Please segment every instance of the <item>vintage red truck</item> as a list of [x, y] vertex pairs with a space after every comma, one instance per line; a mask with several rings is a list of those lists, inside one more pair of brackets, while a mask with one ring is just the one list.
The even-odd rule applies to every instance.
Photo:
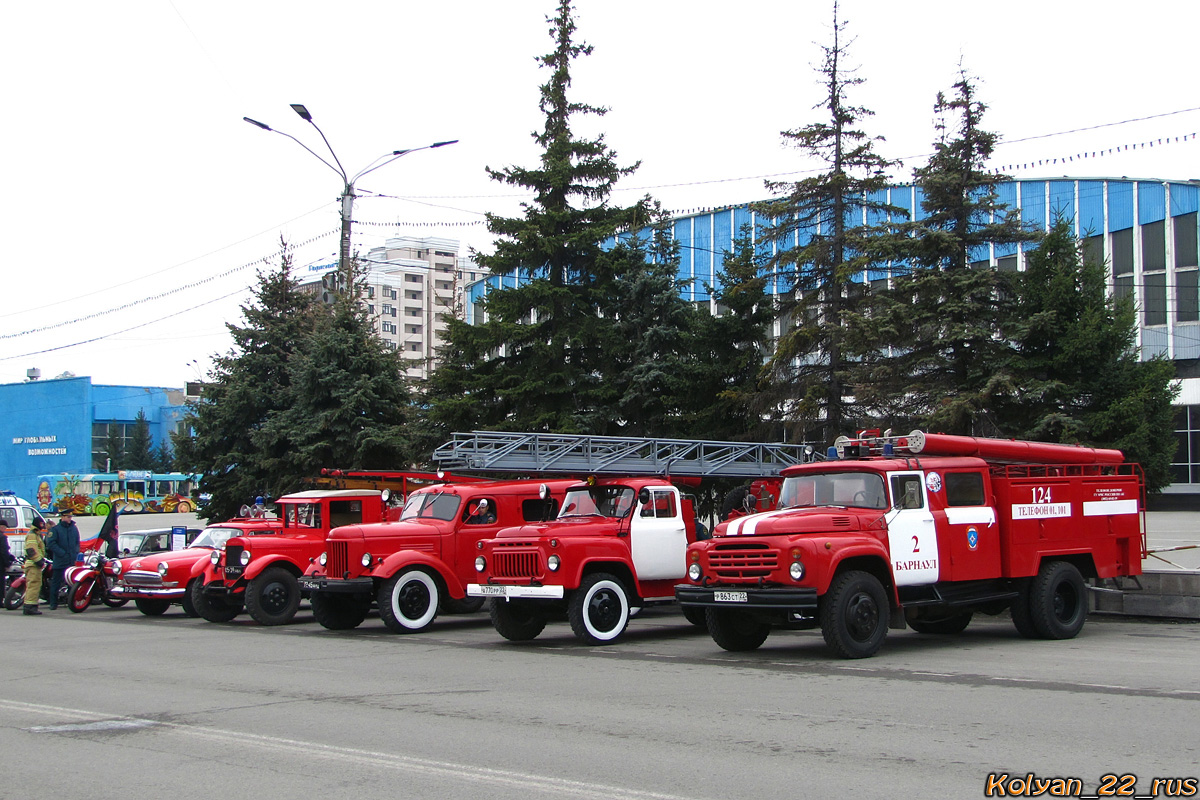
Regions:
[[491, 615], [495, 629], [508, 640], [529, 640], [540, 634], [549, 620], [566, 616], [576, 637], [587, 644], [608, 644], [621, 638], [631, 616], [647, 604], [674, 601], [674, 585], [686, 574], [685, 548], [698, 538], [693, 500], [663, 477], [595, 478], [568, 488], [558, 517], [552, 521], [502, 529], [494, 539], [480, 542], [475, 565], [478, 581], [467, 586], [468, 597], [492, 598]]
[[686, 609], [703, 610], [712, 639], [728, 651], [759, 648], [773, 627], [799, 629], [820, 627], [827, 645], [844, 658], [861, 658], [876, 654], [890, 627], [945, 634], [962, 632], [976, 611], [993, 614], [1009, 610], [1018, 633], [1031, 638], [1064, 639], [1078, 635], [1089, 611], [1085, 579], [1138, 575], [1145, 552], [1143, 508], [1144, 484], [1140, 466], [1126, 462], [1121, 451], [1042, 443], [913, 432], [904, 437], [871, 437], [839, 442], [840, 458], [785, 468], [778, 508], [719, 524], [712, 539], [690, 545], [687, 554], [687, 582], [676, 587], [675, 596]]
[[198, 581], [192, 586], [192, 602], [200, 616], [211, 622], [228, 622], [245, 610], [261, 625], [277, 625], [289, 622], [297, 612], [303, 594], [298, 580], [310, 564], [325, 548], [325, 540], [330, 530], [338, 526], [377, 522], [398, 517], [401, 509], [389, 505], [389, 491], [347, 489], [302, 491], [280, 497], [275, 502], [277, 518], [271, 536], [236, 536], [226, 541], [224, 550], [213, 550], [208, 562], [197, 564]]
[[324, 627], [337, 630], [358, 627], [375, 600], [387, 629], [397, 633], [413, 633], [428, 629], [439, 612], [468, 613], [481, 609], [484, 599], [465, 596], [466, 583], [473, 578], [478, 541], [492, 537], [504, 527], [553, 518], [570, 480], [538, 482], [523, 480], [449, 484], [416, 490], [409, 497], [397, 522], [343, 526], [330, 531], [323, 551], [308, 568], [299, 584], [309, 593], [314, 615]]

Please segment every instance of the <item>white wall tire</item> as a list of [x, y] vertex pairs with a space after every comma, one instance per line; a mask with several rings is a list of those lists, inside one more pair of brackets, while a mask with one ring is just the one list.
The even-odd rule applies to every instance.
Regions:
[[604, 573], [594, 573], [585, 577], [580, 586], [571, 596], [568, 611], [568, 617], [573, 631], [577, 638], [588, 644], [606, 644], [616, 641], [625, 632], [630, 616], [630, 606], [625, 586], [614, 576]]
[[412, 633], [422, 631], [430, 626], [437, 614], [441, 593], [437, 580], [429, 573], [420, 569], [410, 569], [385, 581], [380, 588], [378, 601], [381, 617], [388, 628], [397, 633]]

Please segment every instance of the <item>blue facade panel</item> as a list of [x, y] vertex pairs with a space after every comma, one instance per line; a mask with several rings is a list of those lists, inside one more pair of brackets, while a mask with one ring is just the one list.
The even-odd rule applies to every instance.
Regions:
[[1114, 181], [1108, 183], [1108, 232], [1130, 228], [1134, 225], [1133, 206], [1133, 185], [1128, 182], [1120, 182]]
[[1051, 225], [1060, 220], [1064, 220], [1073, 224], [1076, 218], [1075, 187], [1074, 181], [1050, 181], [1049, 186], [1049, 214], [1048, 221]]
[[[913, 186], [900, 186], [889, 189], [889, 204], [904, 210], [907, 214], [906, 218], [910, 218], [914, 206], [913, 191]], [[898, 215], [893, 214], [894, 218]]]
[[1193, 184], [1170, 183], [1170, 194], [1171, 216], [1178, 216], [1200, 210], [1200, 187]]
[[692, 225], [697, 218], [693, 217], [688, 217], [676, 220], [672, 228], [672, 234], [674, 241], [682, 245], [679, 251], [679, 261], [677, 269], [677, 276], [684, 286], [683, 293], [688, 300], [693, 300], [692, 293], [692, 259], [694, 252], [690, 246], [694, 241]]
[[1083, 237], [1102, 234], [1105, 229], [1104, 223], [1105, 207], [1105, 183], [1101, 181], [1080, 181], [1078, 185], [1078, 202], [1079, 206], [1077, 234]]
[[1045, 230], [1047, 221], [1046, 210], [1046, 181], [1021, 181], [1020, 189], [1021, 219], [1025, 224], [1038, 230]]
[[1140, 225], [1164, 220], [1166, 215], [1165, 184], [1159, 183], [1139, 182], [1137, 186], [1138, 190], [1138, 219]]

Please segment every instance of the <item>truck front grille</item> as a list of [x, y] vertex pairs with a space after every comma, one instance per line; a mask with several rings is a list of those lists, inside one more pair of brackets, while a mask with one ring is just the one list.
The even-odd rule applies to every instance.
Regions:
[[224, 565], [238, 566], [241, 565], [241, 556], [244, 549], [241, 545], [235, 545], [231, 546], [227, 546], [224, 553]]
[[541, 573], [541, 567], [540, 554], [536, 551], [514, 552], [501, 552], [494, 553], [492, 568], [493, 576], [499, 578], [532, 578], [539, 577]]
[[326, 574], [331, 577], [340, 579], [349, 569], [349, 543], [344, 540], [327, 540], [327, 557]]
[[764, 543], [739, 543], [717, 545], [709, 553], [709, 565], [719, 579], [750, 579], [769, 576], [778, 566], [779, 561], [777, 552]]

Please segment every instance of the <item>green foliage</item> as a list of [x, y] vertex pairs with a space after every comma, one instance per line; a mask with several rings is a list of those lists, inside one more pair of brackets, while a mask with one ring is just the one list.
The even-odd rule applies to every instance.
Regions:
[[148, 421], [143, 410], [139, 408], [132, 432], [128, 439], [122, 466], [123, 469], [146, 470], [151, 469], [153, 465], [153, 456]]
[[873, 249], [878, 229], [860, 221], [888, 214], [892, 209], [877, 198], [887, 185], [885, 171], [891, 164], [873, 152], [876, 140], [855, 126], [873, 112], [847, 103], [848, 89], [863, 82], [844, 65], [848, 47], [842, 40], [846, 22], [838, 20], [835, 2], [832, 45], [823, 47], [824, 59], [819, 71], [826, 96], [819, 106], [828, 118], [782, 134], [791, 144], [826, 166], [826, 172], [790, 184], [768, 183], [769, 190], [784, 193], [775, 200], [755, 205], [755, 210], [773, 221], [761, 237], [776, 250], [766, 261], [766, 266], [795, 291], [780, 295], [778, 311], [784, 326], [768, 366], [766, 388], [761, 404], [778, 409], [797, 429], [799, 438], [821, 441], [834, 439], [857, 414], [845, 375], [850, 365], [845, 352], [849, 328], [862, 297], [862, 274], [875, 260]]
[[1019, 275], [1018, 313], [1014, 333], [1018, 356], [1014, 363], [1017, 390], [1001, 414], [1007, 432], [1020, 438], [1071, 443], [1081, 442], [1123, 450], [1128, 458], [1143, 464], [1149, 489], [1156, 490], [1170, 482], [1170, 462], [1175, 449], [1172, 420], [1174, 365], [1162, 357], [1140, 362], [1135, 346], [1136, 312], [1129, 296], [1118, 300], [1107, 293], [1104, 265], [1085, 261], [1069, 222], [1059, 219], [1037, 249], [1028, 253], [1025, 272]]
[[110, 422], [106, 429], [106, 436], [104, 448], [104, 452], [108, 462], [106, 471], [116, 471], [125, 468], [125, 450], [124, 441], [121, 435], [120, 429], [115, 422]]
[[150, 469], [156, 472], [169, 472], [174, 471], [174, 458], [168, 437], [164, 436], [160, 441], [158, 446], [154, 450], [152, 456]]

